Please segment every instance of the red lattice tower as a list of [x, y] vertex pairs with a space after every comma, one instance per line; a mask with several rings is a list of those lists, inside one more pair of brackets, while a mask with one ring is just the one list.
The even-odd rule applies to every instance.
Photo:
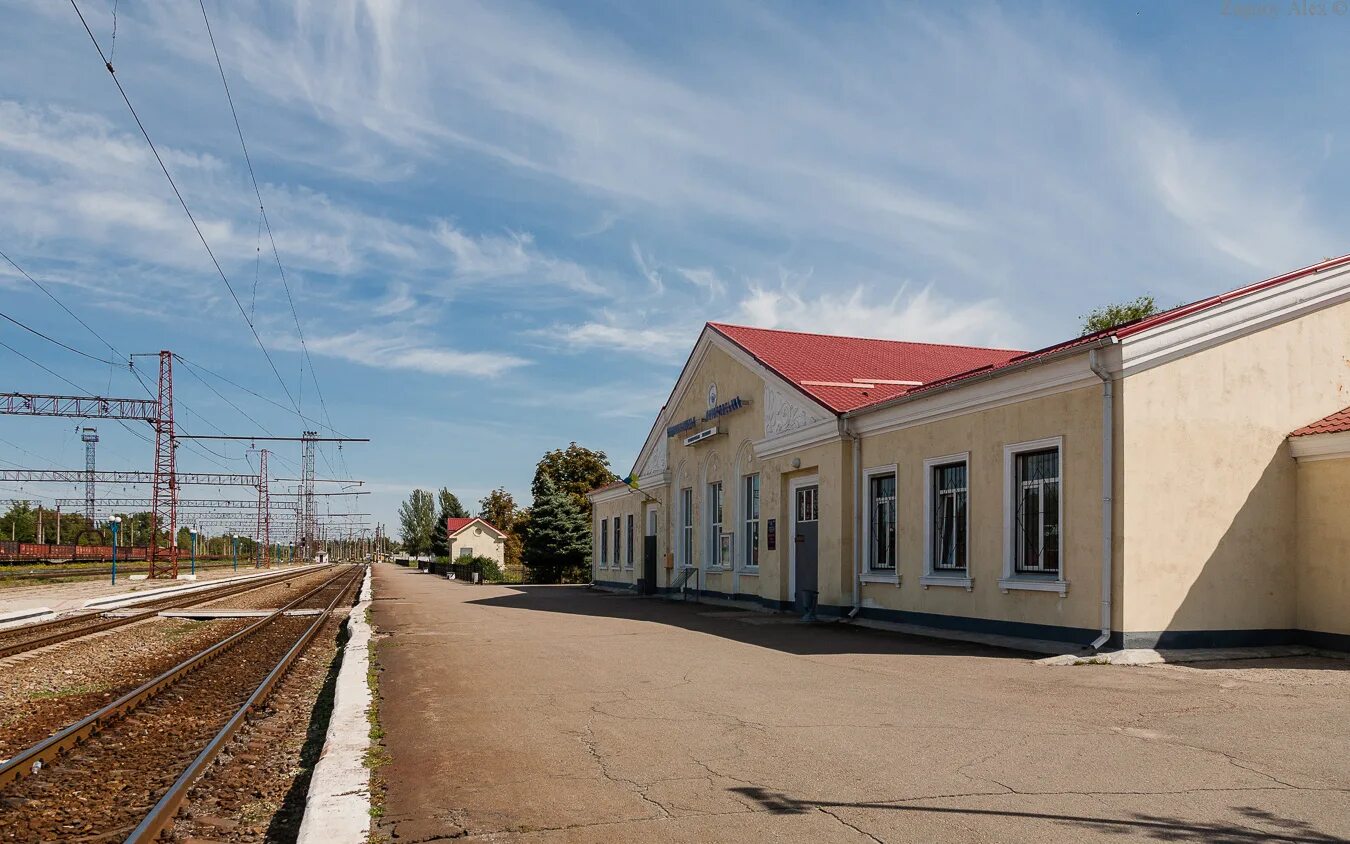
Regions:
[[259, 544], [255, 564], [259, 567], [270, 567], [270, 506], [267, 462], [268, 450], [263, 448], [259, 453], [258, 505], [256, 539]]
[[[152, 519], [151, 534], [148, 551], [150, 579], [161, 577], [176, 578], [178, 573], [177, 521], [177, 483], [175, 467], [175, 442], [173, 411], [172, 352], [162, 349], [159, 353], [159, 386], [155, 427], [155, 457], [151, 507]], [[167, 527], [169, 541], [167, 549], [158, 549], [158, 536], [161, 524]]]

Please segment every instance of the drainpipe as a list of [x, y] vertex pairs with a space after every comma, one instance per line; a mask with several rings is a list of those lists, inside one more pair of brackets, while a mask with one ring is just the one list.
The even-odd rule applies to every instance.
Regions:
[[862, 515], [860, 509], [861, 463], [861, 438], [852, 432], [847, 418], [839, 417], [839, 434], [851, 442], [852, 469], [853, 554], [852, 608], [846, 616], [850, 619], [856, 618], [861, 609], [861, 537]]
[[1100, 361], [1098, 348], [1089, 351], [1089, 367], [1103, 382], [1102, 406], [1103, 410], [1102, 437], [1102, 470], [1103, 478], [1102, 501], [1101, 601], [1101, 634], [1089, 647], [1099, 651], [1111, 637], [1112, 625], [1113, 536], [1114, 448], [1114, 384], [1111, 374]]

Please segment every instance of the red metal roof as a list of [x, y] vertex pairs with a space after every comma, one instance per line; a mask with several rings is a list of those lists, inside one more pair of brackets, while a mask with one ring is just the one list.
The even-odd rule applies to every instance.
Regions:
[[1294, 437], [1305, 436], [1326, 433], [1337, 433], [1350, 431], [1350, 406], [1318, 421], [1294, 431], [1289, 436]]
[[[711, 322], [709, 327], [746, 351], [759, 362], [832, 411], [841, 413], [905, 394], [915, 388], [916, 384], [885, 384], [878, 381], [903, 381], [927, 383], [980, 367], [998, 366], [1024, 353], [1011, 350], [872, 339], [755, 328]], [[839, 386], [858, 382], [872, 386]]]
[[456, 533], [475, 522], [481, 522], [494, 530], [499, 530], [484, 520], [476, 517], [466, 518], [452, 518], [446, 520], [448, 533], [452, 535]]
[[[1105, 342], [1110, 338], [1124, 338], [1143, 331], [1239, 298], [1295, 280], [1350, 264], [1350, 255], [1344, 255], [1254, 283], [1109, 329], [1073, 338], [1033, 351], [1014, 355], [1003, 361], [972, 368], [886, 398], [893, 399], [948, 385], [1003, 369], [1029, 363], [1080, 347], [1084, 348]], [[888, 400], [879, 398], [876, 403]], [[1314, 425], [1324, 424], [1325, 420]]]

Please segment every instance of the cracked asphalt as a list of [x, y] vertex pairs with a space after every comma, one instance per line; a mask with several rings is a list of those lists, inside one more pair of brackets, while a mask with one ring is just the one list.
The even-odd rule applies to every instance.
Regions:
[[1084, 841], [1329, 842], [1350, 840], [1350, 661], [1311, 658], [1131, 668], [1111, 666], [1047, 667], [1014, 652], [835, 625], [807, 626], [785, 617], [562, 587], [469, 586], [387, 565], [375, 566], [374, 618], [388, 764], [385, 813], [373, 828], [377, 836], [401, 844], [447, 840], [547, 842], [1080, 842]]

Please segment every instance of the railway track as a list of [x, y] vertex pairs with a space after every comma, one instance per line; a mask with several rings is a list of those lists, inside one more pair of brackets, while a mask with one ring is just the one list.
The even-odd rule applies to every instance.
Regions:
[[[268, 616], [204, 650], [74, 724], [19, 753], [0, 767], [0, 839], [26, 841], [74, 840], [146, 842], [155, 840], [172, 822], [191, 785], [288, 670], [336, 608], [348, 602], [365, 569], [359, 566], [341, 572]], [[318, 608], [317, 615], [289, 615], [288, 610]]]
[[19, 653], [135, 623], [154, 616], [162, 610], [182, 608], [244, 593], [312, 574], [315, 568], [297, 572], [284, 572], [277, 575], [195, 592], [190, 595], [172, 596], [138, 605], [137, 612], [127, 616], [106, 619], [98, 611], [76, 616], [28, 625], [0, 633], [0, 659]]

